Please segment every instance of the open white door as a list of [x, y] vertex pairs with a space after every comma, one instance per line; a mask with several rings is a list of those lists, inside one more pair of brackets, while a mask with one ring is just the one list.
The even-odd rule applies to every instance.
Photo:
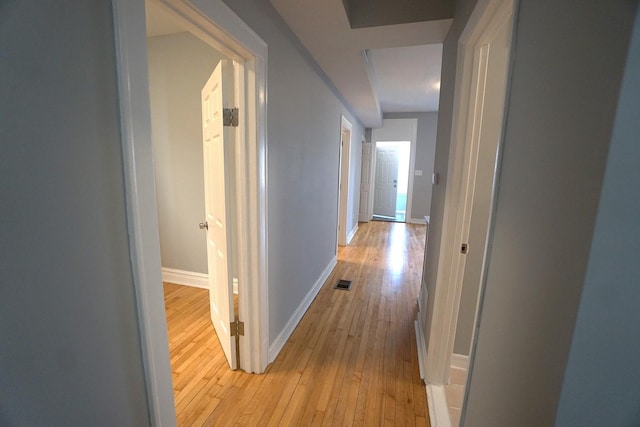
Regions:
[[203, 154], [204, 154], [205, 198], [208, 269], [211, 319], [219, 340], [231, 369], [237, 369], [236, 347], [235, 340], [231, 335], [231, 324], [234, 320], [234, 312], [231, 269], [231, 262], [228, 256], [228, 246], [231, 242], [227, 220], [231, 217], [226, 201], [226, 196], [229, 183], [229, 169], [225, 157], [225, 141], [229, 144], [230, 130], [223, 125], [223, 109], [225, 105], [225, 89], [227, 84], [224, 73], [231, 65], [223, 59], [217, 66], [202, 90]]
[[399, 159], [398, 150], [394, 147], [376, 147], [376, 175], [373, 214], [375, 216], [395, 218], [396, 214], [397, 187]]
[[372, 149], [372, 143], [363, 143], [362, 146], [361, 173], [360, 198], [359, 211], [359, 222], [367, 222], [372, 218], [369, 210], [370, 202], [370, 189], [371, 185], [370, 181], [371, 177]]

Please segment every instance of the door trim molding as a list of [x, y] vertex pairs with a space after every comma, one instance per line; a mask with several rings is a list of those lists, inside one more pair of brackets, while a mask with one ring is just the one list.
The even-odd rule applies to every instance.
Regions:
[[452, 427], [452, 425], [444, 386], [440, 385], [426, 384], [426, 390], [430, 422], [430, 425], [434, 427]]
[[[175, 415], [163, 293], [151, 137], [144, 0], [112, 0], [114, 22], [122, 147], [125, 176], [126, 209], [134, 284], [148, 404], [151, 424], [161, 426], [175, 426]], [[245, 349], [240, 363], [251, 372], [263, 372], [268, 363], [268, 282], [266, 242], [267, 232], [266, 107], [267, 44], [221, 1], [152, 0], [171, 13], [199, 37], [243, 64], [242, 71], [246, 87], [241, 93], [245, 122], [240, 130], [244, 143], [236, 160], [242, 168], [239, 175], [245, 178], [240, 184], [239, 203], [244, 208], [239, 219], [239, 249], [244, 255], [239, 283], [241, 295], [240, 306], [247, 329], [242, 343]]]
[[465, 198], [465, 160], [470, 154], [471, 147], [470, 136], [474, 118], [472, 113], [479, 95], [474, 91], [474, 71], [477, 67], [474, 61], [474, 50], [484, 42], [485, 35], [491, 31], [496, 20], [514, 13], [514, 0], [479, 0], [458, 42], [458, 49], [451, 139], [447, 177], [447, 186], [441, 243], [441, 249], [438, 260], [438, 272], [435, 289], [432, 320], [429, 337], [426, 376], [427, 383], [438, 386], [447, 384], [455, 339], [458, 311], [462, 289], [462, 280], [456, 280], [458, 269], [464, 261], [459, 255], [458, 237], [463, 206]]
[[[337, 245], [342, 246], [347, 246], [349, 241], [347, 228], [348, 218], [348, 205], [350, 193], [350, 164], [351, 158], [350, 154], [351, 150], [352, 130], [352, 123], [343, 115], [341, 115], [340, 141], [339, 156], [339, 178], [338, 201], [338, 220]], [[343, 135], [348, 132], [349, 138], [343, 142]]]

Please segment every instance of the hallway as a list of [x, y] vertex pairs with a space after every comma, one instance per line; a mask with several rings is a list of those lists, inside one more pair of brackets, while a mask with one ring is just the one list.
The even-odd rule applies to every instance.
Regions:
[[[340, 247], [336, 267], [278, 357], [262, 376], [228, 369], [209, 319], [207, 290], [165, 284], [165, 298], [178, 426], [218, 425], [405, 425], [429, 426], [425, 389], [419, 377], [414, 328], [426, 226], [377, 222], [362, 223], [350, 247]], [[333, 285], [340, 279], [353, 280], [351, 291], [336, 290]]]

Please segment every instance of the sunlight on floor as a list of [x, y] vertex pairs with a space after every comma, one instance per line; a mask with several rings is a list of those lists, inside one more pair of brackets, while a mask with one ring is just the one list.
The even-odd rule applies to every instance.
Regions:
[[406, 228], [405, 224], [396, 223], [392, 225], [389, 236], [389, 249], [388, 247], [389, 256], [387, 262], [387, 267], [394, 276], [400, 276], [403, 274], [405, 265], [407, 262], [407, 251]]

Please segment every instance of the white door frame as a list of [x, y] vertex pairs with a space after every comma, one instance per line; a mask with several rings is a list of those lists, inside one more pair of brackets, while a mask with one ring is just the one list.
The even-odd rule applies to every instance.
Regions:
[[338, 218], [337, 245], [345, 247], [348, 243], [348, 232], [347, 228], [348, 210], [348, 203], [350, 192], [350, 157], [352, 133], [352, 123], [341, 114], [341, 125], [339, 157], [339, 177]]
[[[370, 175], [370, 193], [368, 210], [369, 220], [373, 218], [373, 206], [375, 195], [376, 154], [378, 141], [410, 141], [410, 148], [409, 171], [407, 197], [407, 206], [405, 218], [405, 223], [409, 223], [412, 221], [411, 212], [412, 208], [413, 188], [415, 169], [415, 157], [417, 138], [417, 118], [409, 118], [407, 119], [383, 119], [383, 128], [377, 128], [372, 130], [372, 146]], [[387, 123], [399, 123], [401, 129], [393, 129], [389, 132], [384, 126], [385, 121]], [[420, 223], [424, 224], [424, 220]]]
[[[477, 154], [477, 126], [482, 114], [482, 96], [476, 90], [478, 86], [478, 75], [481, 65], [476, 59], [474, 53], [496, 29], [496, 22], [507, 18], [514, 13], [514, 0], [480, 0], [470, 18], [459, 40], [453, 113], [452, 130], [443, 221], [443, 231], [441, 239], [441, 250], [438, 262], [438, 273], [434, 295], [433, 314], [430, 330], [426, 362], [425, 382], [429, 385], [440, 386], [447, 384], [453, 351], [460, 298], [462, 290], [462, 277], [459, 271], [464, 268], [464, 260], [460, 253], [460, 244], [464, 227], [468, 217], [466, 210], [470, 208], [469, 201], [469, 193], [473, 188], [468, 179], [474, 179], [474, 159]], [[498, 159], [500, 158], [501, 142], [498, 149]], [[498, 175], [494, 179], [494, 192]]]
[[[122, 140], [126, 193], [126, 210], [141, 342], [149, 409], [152, 425], [175, 426], [175, 414], [163, 294], [151, 138], [147, 53], [144, 0], [113, 0], [113, 7], [120, 103]], [[243, 368], [251, 372], [263, 372], [268, 363], [268, 286], [266, 243], [267, 239], [266, 158], [266, 94], [267, 44], [220, 0], [153, 0], [169, 11], [196, 35], [241, 64], [238, 68], [240, 113], [243, 124], [238, 128], [239, 140], [236, 157], [238, 213], [238, 251], [241, 255], [239, 277], [240, 307], [246, 326], [242, 343], [244, 350], [241, 360]]]

